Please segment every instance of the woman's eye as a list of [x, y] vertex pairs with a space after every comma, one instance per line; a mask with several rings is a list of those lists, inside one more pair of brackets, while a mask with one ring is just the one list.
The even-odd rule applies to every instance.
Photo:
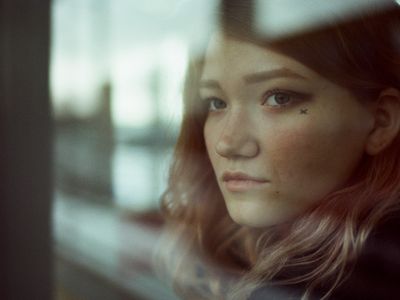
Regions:
[[283, 106], [290, 104], [291, 101], [293, 101], [293, 96], [291, 93], [280, 91], [272, 91], [274, 92], [267, 93], [267, 94], [264, 98], [263, 105], [267, 105], [272, 107]]
[[225, 109], [227, 105], [226, 102], [218, 98], [209, 98], [208, 100], [209, 106], [210, 107], [208, 107], [210, 111], [216, 111], [220, 110]]

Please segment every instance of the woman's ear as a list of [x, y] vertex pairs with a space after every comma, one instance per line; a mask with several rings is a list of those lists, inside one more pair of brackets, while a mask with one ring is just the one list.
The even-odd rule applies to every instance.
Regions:
[[374, 108], [374, 117], [375, 121], [374, 126], [368, 137], [366, 145], [366, 152], [371, 155], [376, 155], [389, 146], [391, 143], [400, 132], [400, 90], [393, 88], [387, 88], [381, 92], [377, 100], [376, 105]]

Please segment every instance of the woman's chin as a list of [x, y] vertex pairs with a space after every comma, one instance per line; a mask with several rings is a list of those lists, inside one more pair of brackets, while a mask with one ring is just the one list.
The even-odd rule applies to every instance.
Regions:
[[301, 212], [290, 208], [281, 206], [277, 203], [269, 203], [264, 201], [260, 201], [247, 199], [228, 199], [231, 201], [227, 201], [227, 207], [230, 216], [235, 223], [245, 226], [260, 228], [273, 226], [288, 222], [296, 217]]

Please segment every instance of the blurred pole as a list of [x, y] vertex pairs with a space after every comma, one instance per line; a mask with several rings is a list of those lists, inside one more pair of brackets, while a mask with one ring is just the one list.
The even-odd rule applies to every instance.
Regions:
[[52, 298], [52, 258], [50, 230], [51, 184], [51, 125], [48, 86], [50, 0], [0, 0], [0, 203], [0, 281], [0, 299], [36, 299], [44, 300]]

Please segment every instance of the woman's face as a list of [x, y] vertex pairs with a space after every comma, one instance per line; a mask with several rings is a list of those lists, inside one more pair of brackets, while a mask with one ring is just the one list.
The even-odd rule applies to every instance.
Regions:
[[284, 222], [296, 216], [326, 195], [342, 186], [351, 175], [362, 157], [367, 137], [373, 126], [373, 117], [369, 107], [359, 101], [347, 90], [322, 77], [298, 61], [268, 49], [244, 42], [215, 35], [209, 45], [200, 84], [201, 101], [206, 101], [209, 109], [208, 115], [204, 126], [204, 136], [208, 154], [229, 213], [233, 220], [240, 224], [257, 227], [268, 226]]

